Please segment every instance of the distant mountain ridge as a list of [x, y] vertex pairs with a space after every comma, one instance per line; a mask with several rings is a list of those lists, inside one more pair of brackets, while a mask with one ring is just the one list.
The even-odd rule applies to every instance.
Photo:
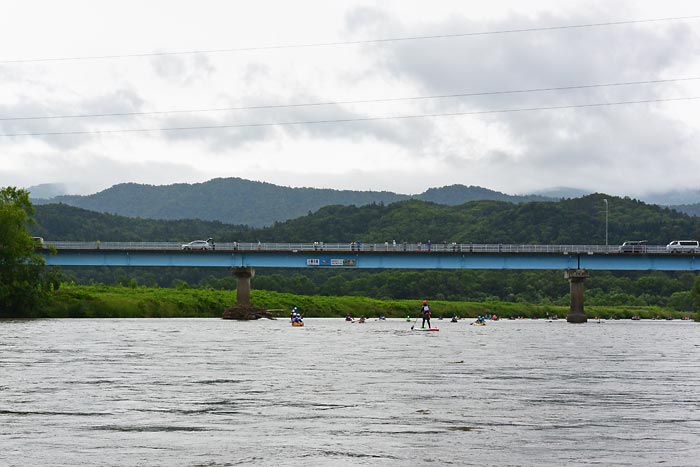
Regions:
[[66, 195], [70, 194], [69, 189], [67, 185], [62, 183], [46, 183], [33, 186], [26, 188], [30, 193], [30, 197], [33, 199], [50, 199], [54, 198], [58, 196]]
[[[428, 189], [421, 194], [411, 195], [399, 194], [387, 191], [363, 191], [308, 188], [294, 188], [238, 178], [218, 178], [201, 183], [189, 184], [185, 183], [159, 186], [131, 183], [120, 184], [91, 195], [65, 195], [67, 188], [61, 184], [48, 184], [32, 187], [32, 200], [35, 204], [60, 203], [93, 211], [133, 217], [168, 220], [197, 219], [254, 227], [262, 227], [300, 217], [329, 205], [360, 206], [371, 204], [389, 204], [410, 199], [433, 202], [440, 205], [454, 206], [473, 201], [492, 200], [519, 204], [536, 201], [555, 201], [582, 197], [588, 194], [584, 190], [562, 187], [544, 190], [537, 194], [521, 195], [511, 195], [477, 186], [453, 185]], [[700, 203], [663, 203], [664, 197], [658, 193], [650, 203], [667, 206], [680, 212], [695, 216], [700, 215]], [[687, 191], [670, 194], [668, 199], [679, 200], [700, 199], [700, 192]]]
[[554, 188], [536, 191], [532, 194], [541, 196], [559, 199], [574, 198], [580, 198], [592, 194], [592, 191], [575, 188], [565, 187], [556, 187]]
[[430, 188], [423, 193], [412, 197], [414, 199], [452, 206], [463, 204], [467, 202], [487, 200], [498, 201], [504, 201], [514, 203], [518, 203], [538, 201], [557, 201], [558, 198], [539, 195], [510, 195], [485, 188], [477, 186], [452, 185], [439, 188]]
[[453, 185], [440, 188], [431, 188], [421, 194], [413, 196], [384, 191], [361, 191], [307, 188], [294, 188], [236, 178], [218, 178], [203, 183], [156, 186], [131, 183], [120, 184], [91, 195], [61, 195], [48, 200], [35, 199], [35, 204], [60, 203], [93, 211], [132, 217], [169, 220], [186, 219], [197, 219], [258, 227], [266, 226], [296, 218], [330, 205], [361, 206], [371, 204], [389, 204], [410, 199], [415, 199], [447, 205], [459, 205], [470, 201], [495, 200], [517, 203], [531, 201], [554, 201], [554, 199], [540, 196], [514, 196], [475, 186]]

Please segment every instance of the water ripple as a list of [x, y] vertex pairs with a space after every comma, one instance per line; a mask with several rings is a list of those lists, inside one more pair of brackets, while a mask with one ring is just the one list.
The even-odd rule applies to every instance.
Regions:
[[529, 467], [571, 465], [690, 466], [700, 457], [700, 332], [696, 323], [614, 321], [594, 326], [538, 321], [501, 321], [479, 328], [463, 325], [443, 326], [439, 333], [413, 333], [405, 320], [369, 321], [362, 326], [350, 326], [341, 320], [308, 319], [302, 333], [282, 320], [242, 323], [211, 319], [85, 320], [4, 321], [0, 329], [2, 348], [0, 395], [0, 465], [101, 465], [125, 467], [155, 466], [184, 467], [346, 465], [460, 465]]

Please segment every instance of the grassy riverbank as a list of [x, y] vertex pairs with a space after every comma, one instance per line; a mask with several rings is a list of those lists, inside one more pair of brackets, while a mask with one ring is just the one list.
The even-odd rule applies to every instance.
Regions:
[[[54, 318], [128, 318], [151, 317], [221, 317], [224, 310], [236, 303], [236, 291], [206, 289], [125, 287], [96, 285], [89, 286], [63, 285], [49, 303], [31, 317]], [[252, 305], [275, 311], [276, 316], [287, 317], [292, 307], [296, 306], [308, 317], [342, 317], [349, 313], [355, 316], [375, 317], [382, 315], [389, 317], [417, 316], [420, 300], [378, 300], [364, 297], [344, 296], [339, 297], [317, 296], [306, 296], [255, 290], [251, 294]], [[463, 317], [472, 317], [495, 314], [501, 317], [544, 317], [554, 315], [564, 318], [569, 307], [501, 302], [461, 302], [433, 301], [428, 297], [434, 317], [451, 317], [453, 313]], [[586, 307], [589, 317], [614, 318], [629, 318], [636, 315], [642, 318], [666, 317], [679, 318], [689, 316], [694, 319], [697, 314], [672, 311], [656, 307], [634, 307], [630, 306], [598, 307]]]

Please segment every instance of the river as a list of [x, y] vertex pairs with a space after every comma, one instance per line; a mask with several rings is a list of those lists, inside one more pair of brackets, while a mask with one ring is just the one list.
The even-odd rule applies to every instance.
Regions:
[[573, 325], [564, 321], [524, 320], [491, 322], [480, 328], [465, 320], [455, 323], [433, 320], [440, 332], [415, 332], [405, 320], [369, 320], [362, 325], [337, 319], [307, 319], [304, 328], [293, 328], [286, 320], [239, 322], [210, 319], [63, 319], [0, 321], [0, 466], [189, 466], [218, 467], [240, 465], [282, 466], [431, 465], [515, 466], [699, 466], [700, 457], [700, 324], [680, 321], [611, 321]]

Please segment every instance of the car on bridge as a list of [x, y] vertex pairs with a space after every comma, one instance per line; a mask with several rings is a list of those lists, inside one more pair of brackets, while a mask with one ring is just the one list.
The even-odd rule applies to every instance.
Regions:
[[215, 245], [212, 238], [210, 238], [206, 240], [198, 240], [192, 241], [186, 244], [181, 245], [182, 250], [215, 250]]
[[640, 240], [638, 241], [625, 241], [619, 248], [619, 253], [646, 253], [647, 249], [646, 240]]
[[669, 243], [666, 247], [667, 251], [671, 253], [696, 253], [700, 252], [700, 243], [696, 240], [674, 240]]

